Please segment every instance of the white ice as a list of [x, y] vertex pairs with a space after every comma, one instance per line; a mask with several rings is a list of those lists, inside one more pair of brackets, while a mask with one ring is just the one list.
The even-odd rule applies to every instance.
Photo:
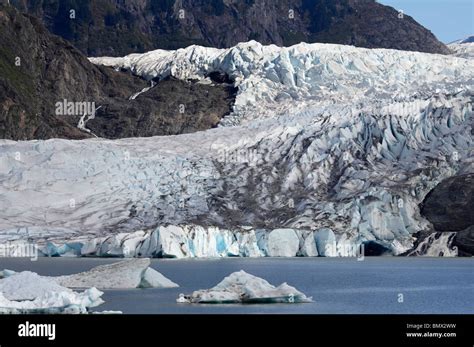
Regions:
[[290, 286], [286, 282], [276, 287], [272, 285], [265, 280], [247, 273], [242, 270], [231, 274], [214, 287], [210, 289], [195, 291], [189, 296], [185, 296], [181, 295], [177, 300], [178, 303], [198, 303], [202, 304], [209, 303], [297, 303], [311, 302], [313, 298], [309, 298], [295, 288]]
[[45, 255], [147, 257], [304, 256], [339, 256], [338, 246], [342, 243], [357, 246], [366, 241], [376, 241], [397, 255], [413, 248], [414, 232], [431, 230], [431, 224], [421, 216], [419, 206], [428, 192], [444, 179], [474, 170], [472, 125], [473, 111], [474, 61], [457, 57], [379, 49], [374, 50], [336, 45], [304, 44], [283, 48], [250, 42], [222, 50], [194, 46], [176, 51], [157, 51], [120, 58], [93, 58], [93, 62], [126, 69], [146, 78], [174, 76], [183, 79], [204, 79], [207, 73], [215, 71], [227, 72], [234, 79], [239, 90], [234, 110], [217, 129], [176, 136], [114, 140], [95, 139], [80, 141], [55, 140], [19, 142], [0, 140], [0, 245], [15, 242], [35, 242]]
[[111, 264], [102, 265], [85, 272], [65, 276], [55, 277], [54, 280], [61, 285], [70, 288], [80, 288], [95, 287], [101, 289], [120, 289], [143, 288], [167, 288], [178, 287], [178, 285], [150, 267], [151, 261], [145, 257], [144, 259], [130, 259]]
[[88, 289], [80, 294], [58, 284], [54, 279], [41, 276], [35, 273], [28, 271], [12, 274], [0, 280], [0, 313], [9, 313], [13, 314], [30, 313], [86, 313], [89, 308], [96, 307], [103, 303], [101, 297], [103, 293], [95, 288]]
[[430, 94], [437, 92], [451, 93], [459, 89], [459, 82], [470, 81], [463, 87], [472, 89], [472, 85], [474, 62], [461, 59], [456, 59], [448, 56], [384, 49], [367, 49], [341, 45], [315, 43], [311, 44], [301, 43], [291, 47], [263, 46], [257, 42], [249, 41], [228, 49], [219, 49], [194, 46], [174, 51], [157, 50], [142, 54], [133, 54], [120, 58], [103, 57], [90, 59], [93, 63], [128, 70], [147, 79], [171, 76], [184, 80], [193, 79], [202, 80], [211, 72], [217, 71], [226, 73], [235, 80], [239, 90], [233, 114], [224, 120], [223, 125], [240, 124], [256, 118], [273, 117], [278, 114], [296, 113], [306, 109], [309, 105], [318, 106], [336, 104], [348, 104], [355, 100], [359, 103], [373, 103], [385, 100], [402, 100], [417, 95]]

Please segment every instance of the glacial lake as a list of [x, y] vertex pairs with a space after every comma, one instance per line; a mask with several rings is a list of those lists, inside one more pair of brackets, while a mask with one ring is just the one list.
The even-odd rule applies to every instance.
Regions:
[[[184, 260], [166, 259], [153, 259], [152, 267], [180, 285], [180, 288], [161, 289], [106, 290], [103, 298], [106, 303], [96, 308], [97, 311], [110, 310], [118, 310], [130, 314], [276, 314], [281, 313], [290, 314], [474, 314], [474, 258], [432, 258], [372, 257], [359, 262], [354, 258], [272, 258], [188, 259]], [[210, 305], [186, 304], [177, 304], [176, 299], [181, 292], [187, 294], [199, 289], [206, 289], [215, 285], [230, 273], [242, 270], [265, 279], [275, 285], [286, 282], [309, 296], [313, 296], [314, 303], [302, 304]], [[119, 261], [119, 259], [75, 258], [40, 258], [35, 263], [27, 259], [11, 258], [0, 258], [0, 269], [9, 269], [17, 271], [29, 270], [44, 275], [65, 275], [87, 270], [95, 266]]]

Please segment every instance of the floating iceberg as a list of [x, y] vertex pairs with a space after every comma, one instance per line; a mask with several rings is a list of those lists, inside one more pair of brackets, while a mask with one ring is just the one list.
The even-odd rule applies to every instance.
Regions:
[[[150, 259], [144, 258], [142, 259], [129, 259], [115, 263], [103, 265], [95, 267], [88, 271], [70, 275], [53, 277], [41, 276], [31, 273], [42, 279], [48, 284], [44, 292], [56, 291], [54, 287], [53, 283], [57, 283], [57, 290], [63, 287], [72, 288], [86, 288], [93, 287], [101, 289], [122, 289], [145, 288], [168, 288], [179, 287], [179, 285], [173, 282], [155, 270], [149, 267], [151, 263]], [[27, 299], [23, 292], [30, 289], [23, 287], [21, 282], [11, 281], [8, 284], [14, 287], [16, 282], [18, 287], [17, 291], [11, 290], [19, 295], [21, 300]], [[10, 270], [4, 270], [0, 272], [0, 278], [8, 278], [14, 275], [19, 275], [15, 272]], [[37, 291], [42, 289], [37, 287], [33, 295], [37, 295]], [[24, 274], [29, 272], [23, 272], [19, 274]]]
[[265, 280], [242, 271], [233, 273], [227, 277], [212, 289], [195, 291], [189, 296], [180, 295], [176, 302], [181, 303], [221, 303], [225, 304], [238, 303], [303, 303], [312, 302], [312, 298], [306, 296], [295, 288], [290, 286], [286, 282], [277, 287], [273, 286]]
[[88, 289], [81, 293], [75, 292], [68, 288], [61, 286], [52, 278], [44, 277], [32, 272], [25, 271], [25, 272], [10, 274], [6, 277], [0, 280], [0, 313], [5, 314], [27, 314], [50, 313], [55, 314], [59, 313], [74, 314], [87, 313], [90, 308], [98, 306], [104, 302], [100, 297], [104, 294], [96, 288]]
[[0, 291], [6, 299], [10, 300], [19, 301], [32, 300], [52, 292], [66, 292], [71, 293], [71, 290], [62, 286], [50, 278], [41, 276], [33, 272], [26, 271], [12, 274], [0, 280]]
[[[95, 307], [103, 303], [101, 297], [103, 293], [97, 289], [164, 288], [178, 287], [178, 285], [150, 267], [151, 259], [130, 259], [116, 263], [98, 266], [88, 271], [71, 275], [54, 277], [42, 276], [28, 271], [16, 273], [10, 270], [0, 271], [0, 313], [20, 314], [25, 313], [67, 313], [72, 314], [87, 313], [89, 308]], [[74, 292], [71, 288], [90, 288], [81, 293]], [[119, 313], [117, 310], [103, 313]]]
[[167, 278], [160, 273], [149, 267], [151, 262], [147, 257], [142, 259], [130, 259], [111, 264], [103, 265], [94, 268], [88, 271], [72, 275], [56, 277], [53, 279], [60, 285], [70, 288], [78, 288], [95, 287], [101, 289], [119, 289], [142, 288], [167, 288], [178, 287], [178, 285]]

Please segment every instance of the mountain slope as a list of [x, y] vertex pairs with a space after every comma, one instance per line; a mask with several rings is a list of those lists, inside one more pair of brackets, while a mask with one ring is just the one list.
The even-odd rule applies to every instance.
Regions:
[[30, 16], [21, 14], [12, 7], [4, 7], [0, 6], [0, 100], [0, 138], [17, 140], [59, 138], [80, 139], [93, 136], [87, 131], [78, 128], [78, 123], [85, 114], [76, 112], [72, 114], [58, 113], [57, 103], [66, 100], [75, 104], [86, 103], [95, 103], [96, 117], [87, 123], [85, 128], [90, 127], [96, 136], [111, 138], [173, 134], [208, 129], [216, 125], [224, 115], [230, 112], [233, 101], [234, 89], [226, 84], [218, 83], [203, 85], [172, 79], [161, 80], [156, 87], [132, 100], [130, 97], [150, 86], [150, 82], [129, 74], [93, 65], [81, 52], [62, 39], [49, 33], [42, 25], [40, 21]]
[[[122, 1], [118, 0], [11, 0], [17, 7], [42, 19], [52, 32], [67, 39], [89, 56], [117, 56], [154, 49], [176, 49], [195, 44], [223, 48], [230, 47], [240, 42], [255, 40], [263, 44], [273, 44], [288, 46], [301, 42], [319, 42], [345, 44], [371, 48], [385, 48], [446, 54], [450, 51], [430, 32], [406, 14], [401, 20], [397, 11], [372, 0], [280, 0], [276, 1], [256, 0], [138, 0]], [[71, 20], [71, 10], [76, 12]]]

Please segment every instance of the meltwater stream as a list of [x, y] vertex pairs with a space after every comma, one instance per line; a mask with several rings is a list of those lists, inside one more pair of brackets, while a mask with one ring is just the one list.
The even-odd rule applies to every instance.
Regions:
[[[180, 285], [180, 288], [163, 289], [106, 290], [103, 298], [106, 303], [98, 307], [96, 311], [111, 310], [119, 310], [129, 314], [231, 314], [258, 313], [311, 314], [448, 314], [474, 313], [474, 260], [470, 258], [412, 258], [378, 257], [358, 261], [352, 258], [239, 258], [206, 260], [196, 259], [188, 260], [156, 259], [152, 261], [152, 267]], [[313, 297], [314, 303], [304, 304], [228, 305], [201, 305], [177, 304], [176, 299], [180, 293], [188, 294], [195, 290], [209, 288], [215, 285], [230, 273], [242, 270], [263, 278], [275, 285], [286, 282], [309, 296]], [[35, 262], [24, 259], [0, 259], [0, 270], [5, 268], [17, 271], [27, 270], [37, 272], [42, 275], [65, 275], [87, 270], [98, 265], [120, 261], [118, 259], [66, 258], [41, 258]]]

